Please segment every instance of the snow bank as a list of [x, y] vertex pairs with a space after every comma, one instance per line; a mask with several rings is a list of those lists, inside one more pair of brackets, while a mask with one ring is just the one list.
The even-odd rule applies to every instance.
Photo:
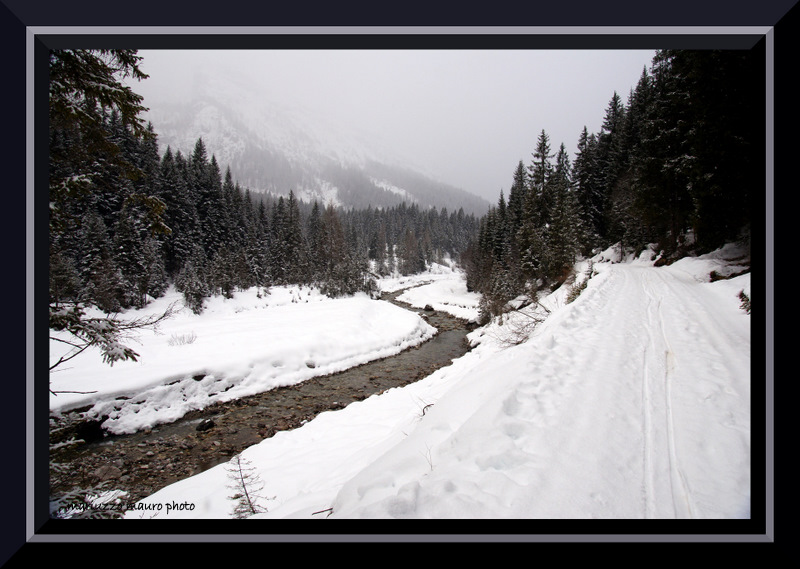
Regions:
[[[386, 302], [374, 301], [365, 296], [330, 300], [312, 288], [276, 287], [268, 295], [260, 297], [256, 290], [236, 293], [232, 299], [216, 297], [209, 300], [203, 313], [196, 315], [185, 309], [162, 324], [157, 332], [143, 331], [132, 346], [140, 355], [139, 362], [118, 362], [112, 368], [103, 363], [97, 353], [88, 351], [75, 358], [50, 377], [53, 391], [93, 392], [86, 394], [61, 393], [51, 396], [50, 409], [55, 412], [92, 404], [91, 415], [110, 417], [103, 425], [112, 433], [126, 433], [177, 419], [190, 410], [306, 380], [394, 354], [431, 338], [436, 331], [417, 315]], [[131, 317], [158, 312], [181, 297], [173, 292], [141, 311], [130, 311]], [[51, 340], [51, 361], [60, 356], [61, 344]]]
[[[749, 274], [716, 282], [707, 275], [719, 262], [719, 255], [687, 259], [668, 267], [654, 267], [651, 254], [635, 259], [594, 259], [593, 275], [579, 297], [571, 303], [561, 302], [555, 290], [548, 318], [517, 345], [496, 341], [518, 315], [498, 320], [470, 334], [476, 348], [419, 382], [323, 414], [298, 429], [281, 433], [243, 451], [265, 485], [261, 505], [269, 510], [252, 518], [516, 518], [563, 519], [748, 518], [750, 513], [750, 322], [733, 292], [749, 284]], [[233, 506], [225, 464], [155, 492], [141, 504], [192, 503], [193, 510], [158, 511], [154, 517], [229, 518]], [[452, 273], [453, 287], [431, 287], [426, 292], [451, 294], [460, 275]], [[130, 510], [128, 518], [142, 515]]]
[[394, 275], [382, 278], [378, 282], [379, 289], [384, 292], [394, 292], [406, 288], [415, 287], [441, 280], [447, 280], [451, 281], [456, 280], [463, 274], [462, 270], [458, 268], [452, 260], [446, 259], [445, 264], [431, 263], [426, 271], [412, 275], [402, 275], [397, 272]]
[[429, 305], [435, 310], [448, 313], [458, 318], [473, 322], [478, 320], [480, 293], [468, 292], [465, 281], [460, 279], [447, 278], [437, 280], [431, 283], [408, 289], [396, 299], [417, 308], [423, 308]]

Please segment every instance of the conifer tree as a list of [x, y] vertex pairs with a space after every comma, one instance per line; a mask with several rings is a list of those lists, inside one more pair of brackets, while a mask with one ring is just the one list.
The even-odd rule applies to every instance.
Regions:
[[692, 202], [688, 189], [691, 155], [687, 146], [686, 130], [690, 127], [681, 118], [685, 95], [680, 93], [676, 78], [671, 68], [671, 60], [661, 51], [654, 56], [652, 101], [644, 117], [640, 147], [641, 154], [637, 159], [636, 188], [635, 196], [638, 213], [661, 249], [670, 254], [677, 249], [679, 238], [687, 224], [691, 214]]
[[289, 267], [287, 276], [290, 282], [295, 283], [310, 282], [309, 273], [309, 268], [307, 263], [305, 242], [302, 227], [302, 221], [298, 203], [293, 191], [290, 190], [286, 203], [286, 220], [283, 246], [284, 245], [288, 259]]
[[307, 226], [306, 230], [308, 247], [308, 261], [312, 281], [319, 281], [323, 276], [326, 270], [325, 252], [323, 248], [324, 240], [324, 230], [321, 209], [318, 201], [316, 199], [313, 204], [311, 212], [307, 220]]
[[198, 215], [201, 221], [204, 244], [207, 255], [212, 256], [227, 241], [229, 224], [227, 205], [223, 191], [220, 170], [216, 158], [212, 155], [211, 159], [206, 168], [206, 182], [202, 187], [202, 191], [198, 207]]
[[579, 138], [572, 176], [578, 202], [580, 215], [585, 237], [583, 252], [587, 253], [593, 248], [599, 246], [601, 242], [603, 193], [598, 176], [597, 159], [597, 140], [594, 134], [589, 134], [585, 125]]
[[381, 223], [376, 235], [375, 256], [376, 266], [378, 274], [382, 276], [387, 276], [390, 274], [387, 262], [387, 241], [385, 224]]
[[120, 270], [124, 281], [125, 292], [122, 301], [124, 306], [134, 306], [141, 307], [146, 304], [146, 285], [142, 286], [142, 279], [146, 282], [143, 233], [138, 220], [133, 214], [130, 208], [124, 208], [116, 224], [113, 241], [114, 261]]
[[239, 284], [243, 287], [250, 286], [269, 287], [269, 263], [267, 253], [267, 229], [264, 225], [266, 216], [262, 206], [257, 209], [253, 207], [250, 195], [247, 191], [245, 203], [249, 204], [247, 210], [245, 245], [242, 251], [250, 275]]
[[763, 88], [759, 88], [759, 78], [763, 78], [764, 52], [761, 48], [747, 51], [723, 50], [661, 50], [654, 59], [669, 74], [671, 91], [667, 94], [675, 117], [675, 126], [681, 133], [683, 155], [675, 159], [674, 166], [688, 181], [687, 187], [693, 205], [689, 221], [699, 249], [705, 251], [721, 246], [725, 241], [738, 239], [740, 230], [750, 223], [752, 190], [764, 186], [763, 111], [765, 104]]
[[515, 235], [519, 228], [522, 222], [523, 210], [529, 183], [523, 161], [520, 160], [513, 176], [513, 181], [509, 192], [508, 205], [508, 230], [511, 235]]
[[81, 300], [94, 304], [102, 310], [108, 313], [116, 313], [122, 308], [125, 288], [124, 280], [116, 264], [112, 251], [112, 242], [105, 223], [99, 213], [93, 209], [87, 212], [82, 220], [80, 233], [82, 246], [82, 254], [79, 261], [79, 270], [82, 282], [81, 293]]
[[627, 158], [625, 149], [623, 145], [625, 138], [623, 130], [625, 109], [619, 96], [615, 91], [607, 107], [601, 130], [597, 138], [597, 144], [595, 156], [599, 190], [593, 194], [594, 201], [591, 205], [593, 211], [598, 212], [595, 220], [597, 233], [602, 240], [613, 240], [610, 225], [612, 194], [619, 178], [626, 165]]
[[74, 204], [87, 197], [98, 184], [104, 184], [104, 170], [111, 167], [121, 168], [133, 176], [133, 171], [122, 157], [121, 149], [109, 134], [107, 117], [113, 112], [121, 126], [131, 129], [134, 136], [141, 137], [148, 135], [144, 121], [139, 115], [147, 109], [142, 105], [143, 98], [121, 83], [122, 79], [129, 77], [139, 80], [148, 77], [139, 68], [141, 58], [135, 50], [50, 50], [50, 63], [49, 123], [51, 132], [50, 161], [50, 207], [51, 231], [57, 232], [68, 229], [75, 220], [68, 214]]
[[193, 248], [190, 256], [183, 264], [178, 275], [175, 279], [175, 286], [177, 290], [183, 294], [185, 305], [192, 310], [195, 314], [199, 314], [203, 312], [205, 298], [208, 297], [211, 291], [207, 282], [205, 253], [200, 245], [196, 244]]
[[160, 170], [158, 196], [166, 205], [164, 220], [166, 224], [170, 229], [170, 234], [164, 239], [165, 261], [165, 266], [168, 273], [173, 276], [179, 272], [183, 264], [189, 257], [195, 244], [201, 242], [199, 227], [200, 223], [195, 204], [187, 185], [188, 172], [186, 160], [178, 150], [174, 155], [168, 146], [162, 159]]
[[530, 186], [523, 208], [522, 222], [517, 233], [517, 240], [520, 252], [520, 266], [523, 274], [532, 285], [536, 287], [536, 282], [543, 277], [543, 258], [545, 247], [545, 231], [553, 201], [550, 189], [547, 183], [552, 172], [549, 138], [543, 129], [538, 140], [536, 149], [533, 155], [534, 159], [529, 169], [530, 173]]
[[270, 271], [276, 284], [284, 284], [288, 283], [288, 263], [289, 261], [285, 244], [285, 239], [287, 222], [286, 205], [283, 196], [280, 196], [272, 209], [272, 214], [270, 226], [270, 242], [272, 245], [269, 252], [270, 256]]
[[235, 502], [231, 515], [235, 519], [242, 519], [268, 511], [261, 503], [265, 498], [259, 494], [263, 489], [264, 484], [250, 461], [238, 454], [227, 463], [226, 468], [230, 482], [228, 488], [234, 492], [228, 498]]
[[50, 258], [49, 283], [50, 303], [53, 307], [57, 311], [64, 302], [76, 301], [79, 293], [81, 280], [76, 267], [72, 256], [58, 249], [51, 247]]
[[581, 243], [580, 222], [577, 209], [577, 204], [570, 177], [571, 167], [565, 145], [562, 143], [557, 154], [555, 167], [549, 183], [553, 197], [550, 219], [545, 232], [545, 273], [548, 280], [554, 280], [560, 283], [564, 280], [579, 254]]
[[[163, 222], [164, 202], [152, 195], [154, 181], [146, 177], [152, 166], [154, 133], [139, 115], [147, 109], [142, 105], [143, 98], [122, 82], [126, 77], [141, 80], [147, 77], [139, 68], [141, 58], [135, 50], [68, 50], [50, 51], [49, 126], [50, 130], [49, 181], [51, 266], [55, 268], [55, 279], [51, 279], [50, 327], [52, 340], [71, 346], [71, 350], [49, 365], [52, 370], [92, 346], [97, 346], [105, 363], [137, 359], [138, 353], [121, 343], [126, 333], [154, 326], [172, 313], [168, 310], [160, 315], [123, 322], [111, 314], [121, 307], [124, 296], [123, 278], [110, 245], [112, 237], [110, 233], [123, 206], [134, 205], [144, 212], [149, 230], [164, 234], [170, 232]], [[107, 313], [102, 317], [88, 317], [86, 311], [87, 305], [95, 305]], [[144, 146], [151, 154], [141, 153]]]
[[537, 145], [533, 155], [533, 160], [529, 168], [530, 193], [534, 195], [538, 204], [538, 208], [545, 212], [548, 205], [548, 198], [546, 190], [546, 183], [552, 171], [552, 166], [550, 160], [552, 157], [549, 141], [549, 137], [543, 129], [537, 141]]

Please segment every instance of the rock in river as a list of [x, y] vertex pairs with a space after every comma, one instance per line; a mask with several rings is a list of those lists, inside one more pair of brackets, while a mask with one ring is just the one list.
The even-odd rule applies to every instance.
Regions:
[[197, 425], [196, 430], [199, 431], [205, 431], [210, 429], [216, 425], [212, 419], [204, 419]]

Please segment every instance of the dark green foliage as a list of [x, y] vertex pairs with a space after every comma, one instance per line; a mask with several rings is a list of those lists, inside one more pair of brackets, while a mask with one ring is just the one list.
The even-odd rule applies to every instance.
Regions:
[[[202, 248], [198, 245], [193, 248], [192, 255], [184, 264], [175, 280], [175, 288], [182, 293], [186, 304], [195, 314], [202, 313], [204, 301], [211, 291], [206, 278], [206, 257]], [[215, 272], [213, 278], [215, 283], [225, 290], [224, 286], [230, 286], [226, 275]], [[215, 260], [219, 259], [221, 255], [217, 255]], [[221, 280], [225, 284], [219, 284]]]
[[751, 312], [751, 301], [749, 296], [743, 290], [737, 295], [740, 300], [740, 308], [748, 314], [752, 313]]
[[556, 157], [556, 165], [552, 176], [548, 183], [552, 197], [552, 202], [549, 209], [549, 220], [545, 230], [543, 262], [545, 275], [559, 283], [565, 279], [572, 267], [579, 254], [583, 240], [582, 233], [582, 226], [579, 216], [577, 200], [570, 176], [571, 167], [565, 147], [562, 143]]
[[521, 161], [515, 171], [507, 205], [501, 192], [499, 203], [480, 220], [479, 236], [461, 255], [469, 289], [483, 293], [482, 312], [484, 319], [504, 311], [508, 300], [523, 292], [533, 297], [538, 289], [560, 285], [568, 278], [577, 257], [619, 242], [624, 251], [637, 251], [654, 242], [670, 259], [691, 247], [702, 253], [749, 234], [750, 200], [763, 185], [763, 131], [764, 101], [758, 87], [763, 79], [763, 52], [754, 51], [688, 51], [662, 50], [655, 55], [651, 72], [645, 69], [625, 106], [616, 92], [610, 99], [599, 134], [589, 133], [585, 126], [579, 137], [575, 159], [571, 167], [562, 143], [553, 165], [548, 135], [542, 130], [526, 173]]
[[163, 294], [171, 281], [183, 295], [187, 307], [200, 313], [209, 294], [232, 297], [236, 290], [280, 284], [318, 285], [325, 294], [338, 296], [376, 292], [375, 274], [389, 275], [396, 267], [405, 274], [417, 273], [447, 255], [455, 257], [476, 233], [477, 220], [461, 210], [451, 213], [405, 204], [388, 209], [344, 210], [299, 202], [293, 192], [274, 198], [240, 189], [228, 168], [223, 180], [214, 157], [208, 158], [202, 140], [198, 140], [189, 159], [167, 147], [161, 160], [147, 159], [148, 170], [137, 183], [154, 190], [155, 205], [160, 205], [167, 232], [154, 231], [146, 202], [128, 200], [105, 206], [111, 228], [94, 206], [83, 214], [80, 231], [64, 235], [53, 246], [51, 285], [53, 300], [91, 294], [107, 311], [144, 306], [150, 298]]

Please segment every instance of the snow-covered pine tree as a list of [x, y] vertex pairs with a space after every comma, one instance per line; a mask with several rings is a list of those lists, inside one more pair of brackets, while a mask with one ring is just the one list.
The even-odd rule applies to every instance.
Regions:
[[207, 282], [206, 265], [206, 260], [204, 251], [200, 245], [196, 244], [193, 248], [192, 253], [189, 258], [185, 261], [179, 273], [175, 279], [175, 286], [177, 290], [183, 294], [185, 304], [196, 314], [202, 313], [205, 299], [211, 292]]
[[585, 125], [579, 137], [576, 155], [573, 165], [572, 178], [578, 203], [580, 217], [584, 231], [583, 253], [587, 253], [600, 244], [600, 238], [602, 211], [602, 190], [599, 183], [596, 158], [597, 150], [597, 137], [593, 134], [589, 134]]
[[550, 220], [545, 233], [545, 246], [543, 256], [545, 260], [545, 278], [549, 281], [563, 282], [569, 270], [573, 265], [580, 251], [580, 220], [578, 216], [577, 205], [570, 177], [571, 167], [565, 145], [562, 143], [556, 156], [556, 163], [552, 176], [548, 182], [553, 200], [550, 212]]
[[283, 245], [286, 249], [287, 262], [287, 280], [292, 283], [309, 282], [309, 269], [306, 254], [306, 249], [302, 226], [302, 221], [298, 202], [293, 190], [290, 190], [286, 203], [286, 219]]
[[269, 251], [270, 263], [270, 271], [275, 284], [283, 285], [289, 283], [289, 270], [288, 266], [290, 261], [286, 246], [287, 220], [286, 204], [283, 196], [280, 196], [272, 209], [270, 228], [270, 242], [271, 246]]
[[527, 174], [523, 161], [520, 160], [513, 176], [513, 181], [509, 193], [507, 209], [508, 211], [508, 230], [510, 235], [515, 235], [521, 225], [525, 200], [529, 185]]
[[547, 183], [552, 173], [552, 166], [550, 162], [551, 155], [548, 135], [543, 129], [537, 141], [537, 147], [533, 154], [533, 160], [529, 170], [529, 177], [530, 185], [523, 208], [522, 220], [516, 236], [520, 254], [520, 266], [525, 279], [534, 286], [536, 282], [543, 277], [543, 270], [546, 226], [549, 222], [550, 212], [552, 205], [552, 197]]
[[227, 298], [232, 298], [234, 290], [236, 289], [238, 280], [235, 264], [235, 257], [236, 253], [224, 245], [216, 251], [211, 259], [206, 272], [206, 278], [208, 285], [208, 292], [211, 294], [220, 294]]
[[125, 288], [124, 280], [112, 253], [113, 246], [105, 223], [99, 213], [91, 208], [83, 217], [79, 233], [81, 246], [81, 254], [78, 260], [78, 264], [81, 281], [79, 299], [88, 304], [93, 304], [107, 313], [116, 313], [122, 308]]
[[169, 275], [173, 277], [178, 274], [181, 268], [190, 256], [195, 243], [200, 243], [199, 222], [196, 208], [187, 184], [187, 167], [186, 160], [179, 151], [174, 153], [168, 146], [161, 161], [159, 181], [158, 196], [165, 204], [166, 210], [163, 219], [172, 232], [164, 239], [164, 255], [165, 267]]

